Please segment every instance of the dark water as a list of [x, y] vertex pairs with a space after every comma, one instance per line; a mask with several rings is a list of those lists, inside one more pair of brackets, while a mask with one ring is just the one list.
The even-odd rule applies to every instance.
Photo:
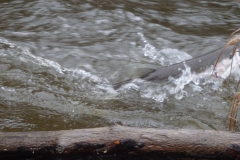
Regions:
[[34, 1], [20, 0], [14, 1], [6, 0], [0, 2], [0, 116], [0, 131], [57, 130], [106, 126], [114, 124], [142, 127], [206, 129], [227, 130], [224, 120], [227, 115], [231, 98], [235, 92], [236, 77], [227, 83], [220, 79], [205, 78], [205, 72], [199, 75], [186, 71], [181, 78], [157, 83], [145, 82], [138, 80], [115, 91], [110, 84], [140, 75], [139, 70], [143, 71], [143, 68], [155, 68], [181, 61], [190, 57], [194, 57], [222, 47], [226, 43], [231, 32], [239, 28], [240, 3], [232, 1], [207, 1], [203, 0], [195, 1], [191, 0], [181, 1], [174, 0], [162, 1], [153, 0], [147, 1], [134, 0], [116, 1], [84, 0], [80, 1], [70, 0], [42, 0]]

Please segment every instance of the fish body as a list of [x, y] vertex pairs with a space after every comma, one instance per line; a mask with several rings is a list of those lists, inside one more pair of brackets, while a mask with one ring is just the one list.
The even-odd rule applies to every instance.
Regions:
[[[174, 77], [182, 73], [182, 70], [186, 68], [185, 67], [186, 65], [190, 67], [191, 69], [191, 71], [195, 71], [203, 69], [207, 66], [215, 65], [216, 61], [217, 60], [219, 56], [224, 55], [231, 55], [234, 48], [233, 46], [228, 46], [228, 47], [221, 49], [216, 50], [200, 56], [184, 61], [168, 66], [159, 68], [152, 71], [139, 77], [140, 78], [147, 81], [151, 81], [162, 80], [167, 78], [170, 76]], [[113, 88], [116, 89], [120, 88], [121, 86], [130, 82], [131, 82], [132, 79], [128, 79], [128, 80], [114, 84], [113, 83]], [[215, 68], [218, 69], [218, 66]]]

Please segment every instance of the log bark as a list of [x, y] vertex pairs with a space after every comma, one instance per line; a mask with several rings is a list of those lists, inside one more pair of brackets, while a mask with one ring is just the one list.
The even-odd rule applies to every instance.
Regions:
[[37, 156], [69, 156], [67, 155], [84, 156], [88, 155], [95, 156], [101, 156], [105, 155], [112, 156], [121, 155], [139, 157], [146, 155], [155, 155], [156, 158], [163, 157], [199, 158], [212, 159], [239, 159], [240, 155], [240, 133], [232, 133], [223, 131], [201, 130], [172, 130], [149, 128], [136, 128], [120, 126], [116, 126], [87, 129], [82, 129], [58, 131], [25, 132], [0, 132], [0, 159], [13, 156], [19, 157], [20, 156], [32, 157]]

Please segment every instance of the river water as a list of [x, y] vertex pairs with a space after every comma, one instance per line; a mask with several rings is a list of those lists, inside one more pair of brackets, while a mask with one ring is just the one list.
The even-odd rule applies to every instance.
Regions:
[[[18, 0], [1, 0], [0, 5], [0, 110], [0, 131], [32, 131], [55, 130], [85, 128], [107, 126], [115, 124], [140, 127], [200, 129], [227, 130], [226, 118], [228, 114], [231, 99], [235, 92], [237, 75], [228, 81], [224, 81], [220, 78], [210, 78], [211, 69], [202, 73], [192, 73], [187, 66], [180, 78], [169, 77], [168, 80], [157, 83], [147, 82], [137, 79], [115, 91], [111, 84], [132, 78], [138, 77], [141, 73], [203, 54], [222, 47], [226, 43], [231, 32], [239, 28], [240, 3], [233, 1], [223, 1], [189, 0], [181, 1], [173, 0], [163, 1], [151, 0], [147, 1], [135, 0], [114, 1], [102, 0], [83, 0], [79, 1], [71, 0], [40, 0], [36, 1]], [[239, 130], [238, 124], [234, 130]]]

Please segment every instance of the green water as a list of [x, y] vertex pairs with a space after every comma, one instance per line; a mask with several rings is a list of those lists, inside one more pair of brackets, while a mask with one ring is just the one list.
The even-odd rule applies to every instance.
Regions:
[[228, 113], [230, 100], [233, 95], [236, 82], [234, 77], [230, 83], [224, 83], [219, 79], [212, 79], [196, 78], [198, 75], [188, 81], [189, 77], [182, 82], [176, 80], [156, 83], [137, 81], [115, 91], [110, 84], [135, 77], [140, 68], [156, 68], [183, 60], [185, 55], [197, 56], [222, 47], [227, 42], [229, 34], [239, 27], [240, 4], [236, 2], [219, 1], [215, 2], [202, 0], [198, 1], [188, 0], [183, 2], [175, 0], [165, 1], [152, 0], [148, 1], [133, 0], [119, 1], [104, 1], [84, 0], [80, 1], [68, 0], [54, 0], [50, 2], [46, 0], [31, 1], [23, 0], [19, 1], [0, 1], [0, 8], [0, 113], [0, 131], [28, 131], [55, 130], [98, 127], [116, 124], [143, 127], [204, 129], [227, 130], [226, 124], [224, 121]]

